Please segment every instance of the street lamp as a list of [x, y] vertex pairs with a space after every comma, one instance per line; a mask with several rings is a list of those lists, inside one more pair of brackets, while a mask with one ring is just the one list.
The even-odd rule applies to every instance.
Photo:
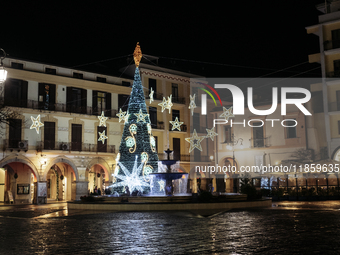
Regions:
[[3, 55], [0, 59], [0, 83], [2, 83], [6, 80], [7, 76], [7, 72], [4, 67], [3, 65], [3, 61], [6, 57], [6, 53], [1, 47], [0, 50], [2, 51]]

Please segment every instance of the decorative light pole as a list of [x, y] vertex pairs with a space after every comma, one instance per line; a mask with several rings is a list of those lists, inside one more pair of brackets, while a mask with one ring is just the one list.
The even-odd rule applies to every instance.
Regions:
[[2, 83], [6, 80], [7, 76], [7, 72], [4, 67], [3, 65], [3, 61], [6, 57], [6, 53], [1, 47], [0, 50], [2, 51], [3, 55], [4, 56], [0, 57], [0, 83]]
[[[235, 146], [239, 144], [240, 149], [243, 149], [243, 138], [240, 138], [236, 139], [234, 134], [232, 134], [231, 137], [230, 141], [226, 147], [228, 150], [232, 150], [233, 151], [233, 155], [232, 160], [233, 160], [232, 164], [233, 168], [236, 167], [235, 164], [234, 145]], [[238, 183], [237, 181], [237, 185], [235, 188], [235, 181], [233, 187], [233, 191], [234, 193], [238, 192], [238, 187], [237, 189]]]

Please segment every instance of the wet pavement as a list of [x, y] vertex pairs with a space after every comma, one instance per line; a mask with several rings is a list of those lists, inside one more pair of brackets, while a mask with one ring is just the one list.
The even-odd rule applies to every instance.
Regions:
[[0, 254], [340, 254], [340, 244], [340, 201], [324, 201], [322, 202], [282, 202], [274, 203], [272, 208], [232, 211], [218, 214], [211, 217], [205, 217], [189, 212], [102, 212], [67, 210], [66, 203], [42, 205], [18, 205], [0, 206]]

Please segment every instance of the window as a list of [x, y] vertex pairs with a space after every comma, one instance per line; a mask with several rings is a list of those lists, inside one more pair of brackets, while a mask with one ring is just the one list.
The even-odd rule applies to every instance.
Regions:
[[17, 69], [23, 69], [23, 64], [15, 62], [12, 62], [11, 65], [12, 68]]
[[56, 89], [56, 85], [54, 84], [39, 83], [38, 96], [39, 94], [38, 102], [39, 100], [39, 109], [50, 110], [54, 110], [55, 108], [55, 100], [56, 92], [55, 94]]
[[81, 73], [74, 72], [73, 75], [73, 77], [79, 79], [83, 79], [83, 74]]
[[180, 111], [178, 110], [172, 110], [172, 121], [175, 121], [176, 117], [177, 117], [180, 122]]
[[340, 48], [340, 29], [338, 29], [330, 31], [332, 32], [332, 49], [339, 48]]
[[106, 78], [102, 77], [97, 77], [97, 81], [99, 82], [106, 83]]
[[52, 150], [55, 149], [55, 122], [49, 122], [45, 121], [44, 124], [44, 149], [48, 150]]
[[[296, 127], [286, 127], [286, 135], [287, 139], [294, 138], [298, 137], [297, 136], [296, 129]], [[293, 126], [297, 123], [294, 121], [286, 121], [286, 126]]]
[[180, 160], [181, 156], [180, 158], [180, 152], [181, 148], [180, 147], [180, 138], [173, 138], [173, 154], [174, 160]]
[[93, 92], [92, 113], [95, 115], [101, 115], [102, 110], [103, 111], [105, 112], [105, 116], [110, 117], [111, 117], [111, 93], [107, 93], [98, 91], [93, 91]]
[[119, 94], [118, 97], [118, 108], [121, 108], [123, 112], [124, 111], [127, 111], [128, 107], [129, 99], [129, 95]]
[[82, 145], [82, 125], [80, 124], [72, 124], [71, 143], [71, 150], [74, 151], [81, 151]]
[[263, 127], [261, 122], [254, 122], [253, 125], [253, 147], [264, 147], [264, 132]]
[[340, 136], [340, 121], [338, 121], [338, 133]]
[[72, 87], [67, 87], [67, 103], [66, 101], [67, 107], [67, 112], [81, 113], [86, 114], [87, 112], [87, 90], [83, 89], [76, 88]]
[[231, 127], [229, 126], [225, 126], [224, 129], [225, 129], [224, 136], [224, 142], [227, 143], [231, 143]]
[[27, 107], [27, 102], [28, 86], [28, 82], [26, 81], [21, 80], [17, 79], [12, 79], [10, 78], [6, 80], [5, 85], [5, 90], [4, 101], [5, 105], [9, 106], [22, 107]]
[[336, 93], [336, 111], [339, 111], [340, 109], [340, 90], [337, 90]]
[[149, 113], [151, 125], [152, 128], [157, 128], [157, 108], [155, 107], [149, 107]]
[[178, 97], [178, 84], [172, 83], [172, 97], [177, 99]]
[[22, 120], [20, 119], [10, 119], [9, 122], [9, 144], [9, 148], [18, 148], [18, 145], [21, 140], [21, 134]]
[[334, 75], [332, 76], [336, 77], [340, 77], [340, 60], [334, 60], [333, 62], [334, 70]]
[[156, 85], [156, 79], [149, 78], [149, 94], [151, 90], [152, 87], [152, 90], [156, 93], [157, 92]]
[[48, 74], [56, 75], [56, 69], [48, 68], [46, 66], [45, 71], [45, 73]]
[[105, 136], [108, 136], [107, 132], [107, 128], [102, 126], [98, 126], [97, 129], [97, 151], [100, 152], [107, 152], [107, 139], [105, 139], [104, 143], [104, 145], [102, 141], [98, 141], [98, 140], [100, 137], [99, 132], [102, 133], [105, 131]]

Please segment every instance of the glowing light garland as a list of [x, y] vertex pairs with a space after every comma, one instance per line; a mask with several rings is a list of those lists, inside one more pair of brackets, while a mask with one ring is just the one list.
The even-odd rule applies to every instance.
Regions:
[[105, 134], [105, 130], [101, 133], [102, 132], [98, 132], [100, 137], [99, 137], [98, 141], [102, 141], [102, 144], [104, 144], [106, 139], [108, 139], [108, 138]]
[[[200, 136], [200, 138], [197, 134], [196, 129], [194, 129], [192, 137], [186, 138], [185, 139], [186, 141], [190, 143], [189, 153], [196, 148], [201, 151], [202, 151], [201, 141], [206, 137], [204, 136]], [[196, 143], [194, 142], [197, 141]]]
[[143, 114], [142, 109], [140, 109], [139, 112], [134, 114], [137, 118], [137, 122], [142, 122], [146, 123], [146, 122], [145, 118], [150, 115], [148, 114]]
[[115, 115], [119, 117], [119, 122], [122, 122], [120, 121], [125, 120], [125, 115], [126, 117], [127, 112], [124, 111], [124, 113], [121, 108], [120, 109], [119, 113], [118, 113]]
[[179, 122], [178, 117], [177, 118], [176, 116], [175, 121], [169, 121], [172, 125], [172, 129], [171, 129], [172, 131], [176, 129], [180, 131], [181, 131], [181, 130], [180, 126], [185, 122]]
[[218, 135], [213, 129], [215, 129], [213, 128], [211, 129], [206, 129], [207, 133], [207, 134], [206, 138], [210, 138], [213, 142], [214, 141], [214, 137]]
[[220, 117], [224, 117], [228, 122], [228, 120], [230, 117], [235, 117], [232, 112], [232, 105], [231, 107], [227, 109], [224, 107], [223, 108], [223, 112], [220, 116]]
[[154, 96], [154, 92], [151, 86], [149, 97], [150, 97], [150, 104], [154, 101], [153, 94]]

